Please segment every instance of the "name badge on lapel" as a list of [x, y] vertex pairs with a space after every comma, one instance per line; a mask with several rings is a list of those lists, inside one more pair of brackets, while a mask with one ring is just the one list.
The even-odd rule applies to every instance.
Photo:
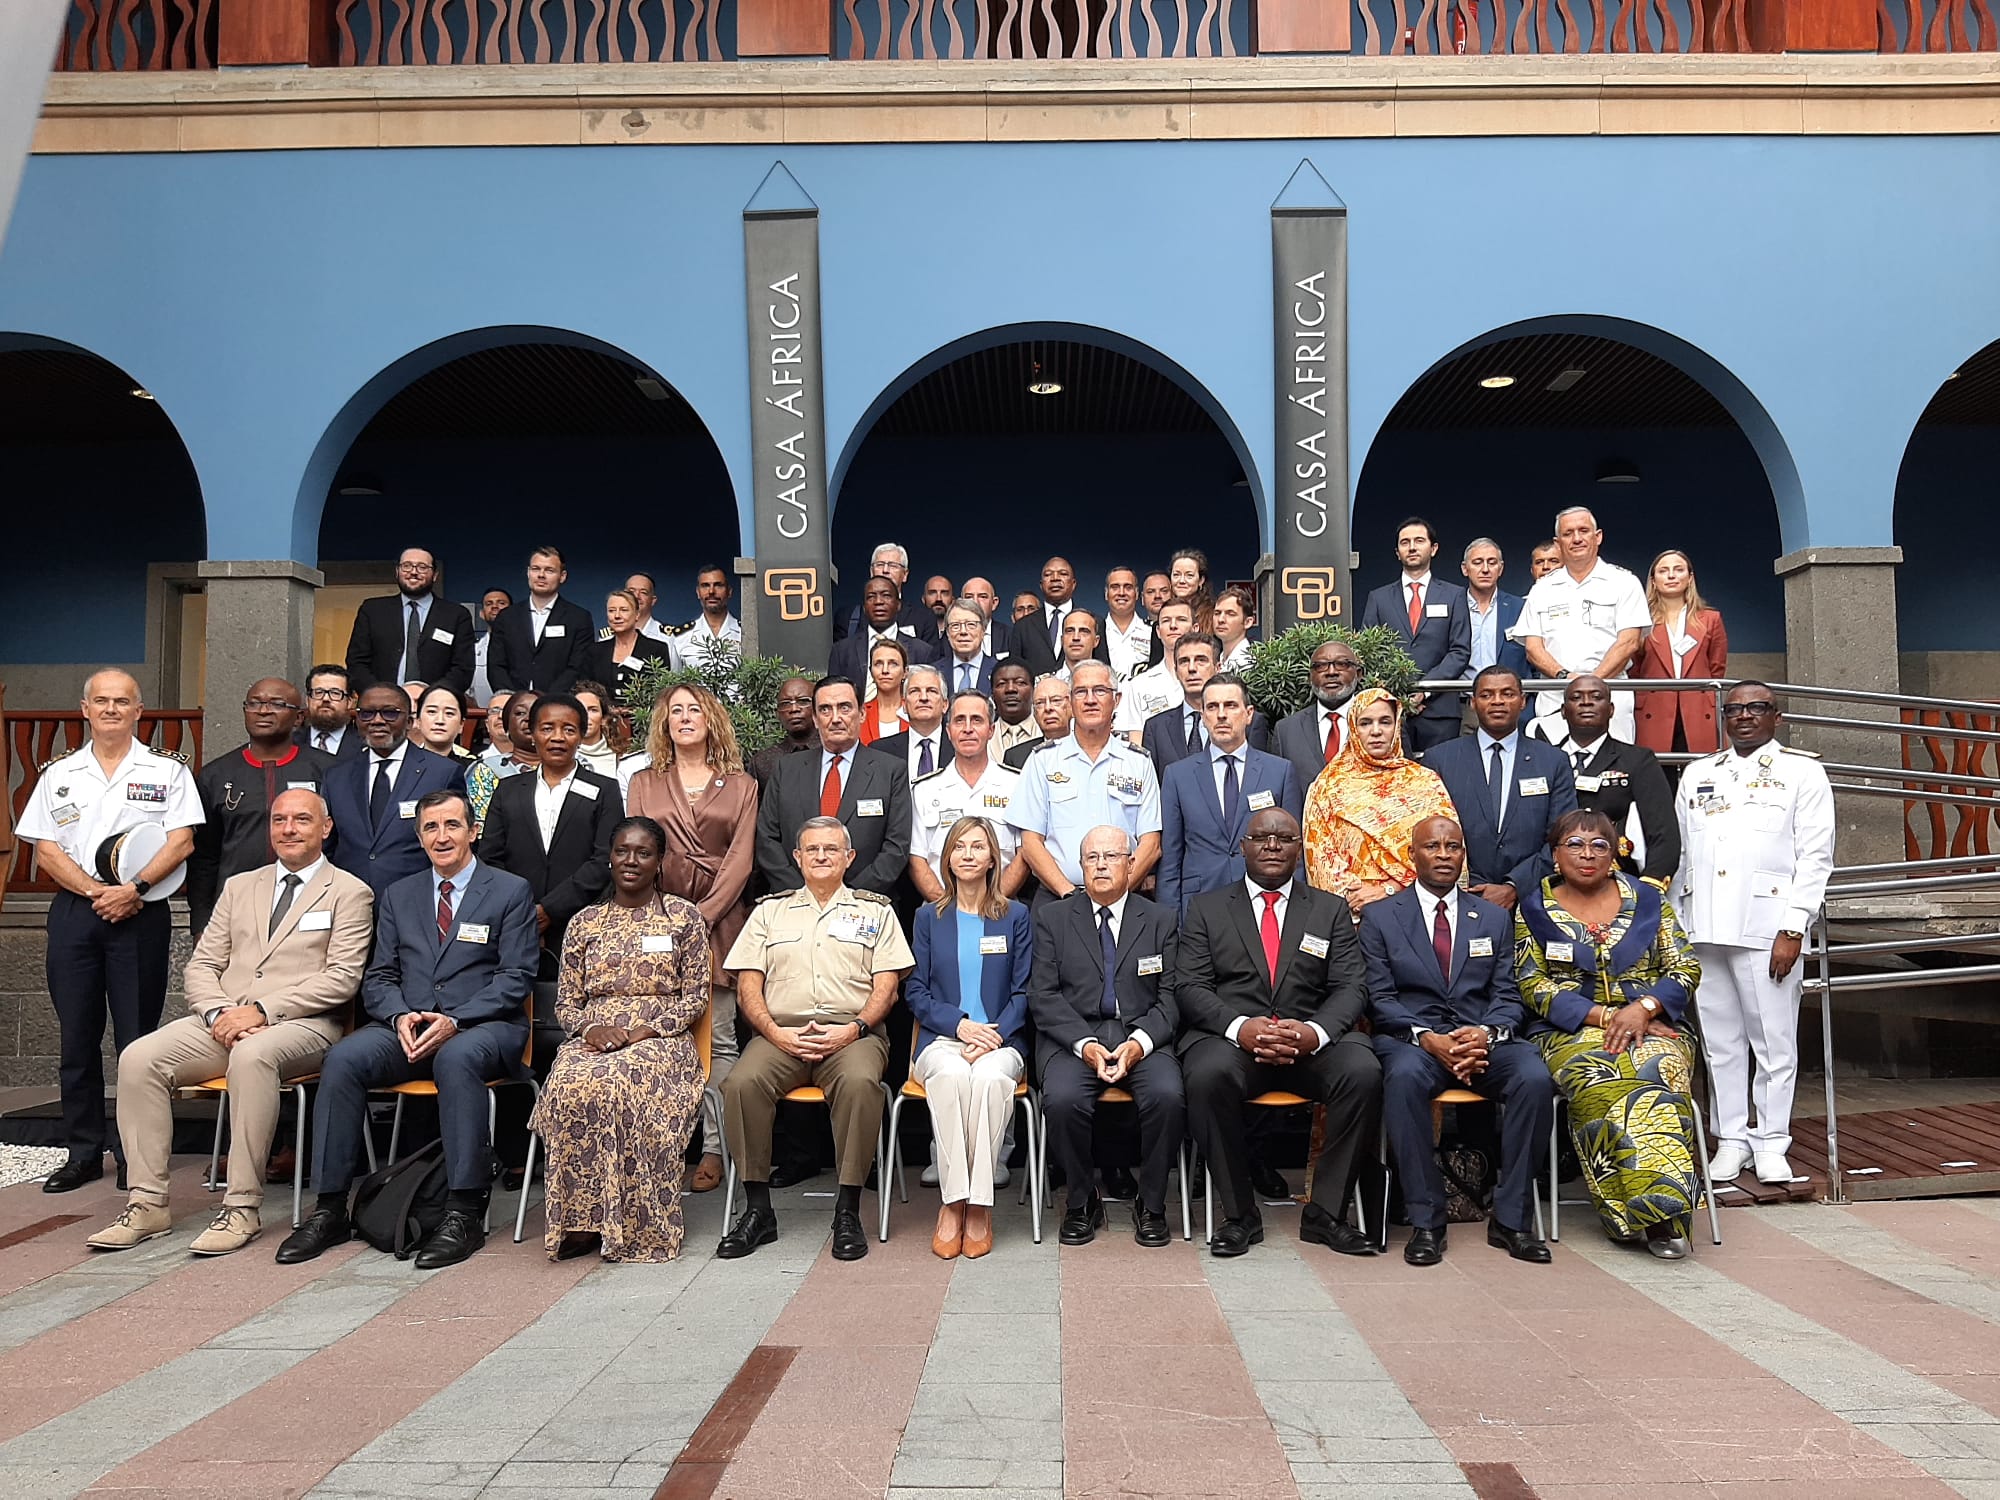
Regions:
[[642, 935], [642, 953], [670, 953], [674, 951], [674, 940], [671, 935], [659, 934]]
[[467, 923], [461, 924], [456, 935], [456, 941], [483, 944], [490, 941], [490, 928], [488, 924], [476, 924]]
[[980, 938], [979, 951], [982, 955], [1005, 955], [1008, 951], [1008, 939], [1004, 936], [988, 936]]
[[330, 931], [332, 926], [332, 912], [324, 910], [317, 910], [304, 912], [298, 920], [296, 930], [300, 932]]
[[1259, 791], [1250, 794], [1247, 800], [1248, 807], [1253, 810], [1263, 810], [1271, 808], [1274, 804], [1274, 798], [1272, 793], [1268, 791]]
[[417, 812], [417, 800], [408, 800], [400, 801], [398, 805], [400, 819], [414, 819]]
[[1425, 613], [1427, 618], [1444, 618], [1448, 616], [1449, 608], [1448, 604], [1433, 603], [1426, 606]]
[[1472, 957], [1491, 957], [1493, 953], [1493, 943], [1491, 938], [1470, 938], [1468, 945], [1468, 954]]
[[1518, 783], [1519, 794], [1523, 796], [1545, 796], [1549, 794], [1548, 784], [1546, 778], [1541, 777], [1521, 778]]
[[1321, 958], [1327, 957], [1329, 952], [1329, 940], [1324, 937], [1308, 934], [1302, 936], [1300, 942], [1301, 951], [1314, 957]]
[[544, 626], [543, 633], [543, 639], [560, 638], [566, 637], [566, 625], [556, 624], [549, 624]]
[[1141, 977], [1158, 975], [1163, 972], [1163, 957], [1159, 955], [1142, 956], [1138, 961], [1137, 972]]
[[299, 781], [287, 781], [286, 790], [302, 790], [317, 791], [318, 787], [315, 781], [307, 780]]
[[453, 634], [449, 631], [441, 628], [431, 630], [431, 638], [440, 644], [451, 645], [455, 643]]
[[1574, 948], [1571, 942], [1551, 942], [1546, 945], [1546, 957], [1553, 962], [1569, 963], [1574, 961]]
[[575, 794], [593, 802], [598, 800], [600, 789], [597, 785], [578, 779], [571, 782], [570, 790]]
[[857, 801], [856, 808], [856, 816], [869, 817], [880, 817], [884, 815], [884, 802], [880, 799], [862, 799]]

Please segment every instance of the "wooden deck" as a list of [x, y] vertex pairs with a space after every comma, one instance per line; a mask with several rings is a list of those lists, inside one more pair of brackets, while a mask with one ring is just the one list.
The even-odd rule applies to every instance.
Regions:
[[[1854, 1201], [1949, 1196], [2000, 1191], [2000, 1099], [1935, 1107], [1884, 1110], [1839, 1115], [1839, 1145], [1842, 1182], [1846, 1196]], [[1811, 1177], [1812, 1195], [1823, 1197], [1828, 1168], [1824, 1116], [1795, 1120], [1791, 1159], [1796, 1170]], [[1719, 1198], [1725, 1205], [1740, 1195], [1725, 1193]]]

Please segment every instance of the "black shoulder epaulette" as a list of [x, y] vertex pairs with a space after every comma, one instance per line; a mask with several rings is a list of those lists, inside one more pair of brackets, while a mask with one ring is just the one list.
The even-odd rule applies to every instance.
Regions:
[[596, 639], [600, 642], [608, 641], [612, 639], [614, 633], [611, 628], [607, 626], [598, 631]]
[[677, 625], [666, 627], [669, 633], [673, 635], [680, 635], [692, 630], [701, 617], [696, 617]]
[[926, 774], [918, 777], [913, 783], [913, 787], [922, 785], [943, 774], [948, 767], [948, 762], [946, 766], [941, 766]]
[[166, 758], [174, 760], [184, 765], [192, 765], [190, 755], [186, 752], [175, 750], [162, 750], [152, 752]]
[[891, 898], [886, 895], [871, 891], [850, 888], [852, 894], [865, 901], [887, 905], [892, 905]]

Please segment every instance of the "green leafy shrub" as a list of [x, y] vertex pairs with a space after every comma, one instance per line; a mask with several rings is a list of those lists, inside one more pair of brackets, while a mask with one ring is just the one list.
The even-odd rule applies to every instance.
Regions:
[[651, 664], [627, 684], [622, 700], [633, 716], [635, 749], [644, 745], [654, 705], [662, 692], [684, 684], [697, 684], [714, 693], [726, 706], [744, 759], [784, 738], [776, 706], [781, 684], [793, 676], [812, 676], [776, 657], [743, 657], [732, 654], [698, 667], [673, 670], [664, 659]]
[[1309, 662], [1314, 651], [1329, 640], [1341, 640], [1353, 650], [1361, 663], [1360, 687], [1381, 687], [1407, 703], [1421, 677], [1394, 629], [1384, 625], [1357, 630], [1334, 623], [1299, 624], [1270, 640], [1253, 645], [1250, 665], [1244, 675], [1254, 702], [1272, 722], [1306, 707], [1312, 700]]

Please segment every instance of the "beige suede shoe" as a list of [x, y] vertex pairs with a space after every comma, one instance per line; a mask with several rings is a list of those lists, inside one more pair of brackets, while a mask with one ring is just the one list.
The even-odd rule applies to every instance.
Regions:
[[134, 1201], [129, 1203], [113, 1223], [102, 1230], [88, 1237], [85, 1243], [94, 1249], [110, 1251], [126, 1250], [169, 1233], [173, 1226], [172, 1216], [165, 1206], [153, 1206]]
[[214, 1256], [232, 1253], [250, 1243], [261, 1232], [261, 1219], [257, 1208], [225, 1206], [218, 1211], [208, 1227], [190, 1243], [189, 1250], [196, 1255]]

